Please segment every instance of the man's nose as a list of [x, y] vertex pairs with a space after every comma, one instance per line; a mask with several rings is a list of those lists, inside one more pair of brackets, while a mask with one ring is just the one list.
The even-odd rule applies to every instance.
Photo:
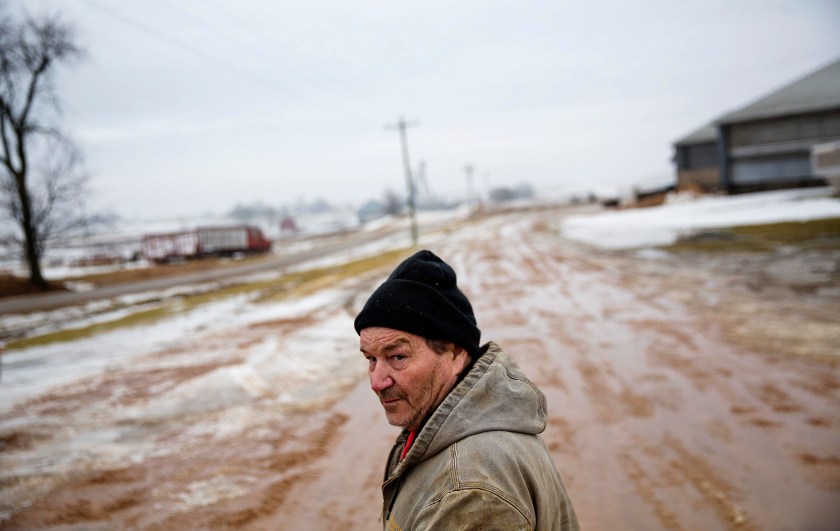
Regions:
[[369, 372], [369, 376], [372, 390], [378, 393], [388, 388], [393, 384], [393, 380], [390, 375], [387, 365], [383, 363], [376, 363], [373, 368]]

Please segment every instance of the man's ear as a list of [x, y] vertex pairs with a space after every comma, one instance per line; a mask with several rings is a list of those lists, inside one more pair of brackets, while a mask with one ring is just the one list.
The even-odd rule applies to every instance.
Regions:
[[470, 363], [470, 358], [469, 354], [466, 349], [452, 343], [452, 354], [456, 371], [459, 375]]

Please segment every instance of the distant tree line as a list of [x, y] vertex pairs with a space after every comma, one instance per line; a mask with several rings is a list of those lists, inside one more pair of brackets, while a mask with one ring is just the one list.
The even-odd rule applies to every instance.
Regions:
[[490, 200], [496, 202], [504, 202], [519, 199], [532, 199], [534, 196], [534, 189], [529, 185], [524, 183], [514, 187], [498, 187], [490, 190], [489, 195]]
[[334, 209], [333, 205], [321, 198], [317, 198], [311, 201], [307, 201], [301, 198], [293, 205], [283, 205], [278, 207], [267, 205], [261, 201], [257, 201], [252, 203], [237, 203], [231, 210], [226, 213], [226, 217], [245, 223], [252, 223], [258, 221], [265, 221], [270, 223], [274, 223], [278, 220], [290, 216], [305, 214], [316, 214], [328, 212]]

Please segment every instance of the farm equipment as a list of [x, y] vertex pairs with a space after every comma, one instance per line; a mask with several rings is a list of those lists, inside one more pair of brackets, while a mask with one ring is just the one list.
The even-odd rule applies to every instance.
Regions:
[[142, 240], [142, 253], [144, 258], [159, 263], [215, 256], [231, 256], [237, 254], [254, 254], [268, 252], [271, 248], [272, 242], [265, 237], [261, 229], [251, 226], [241, 225], [225, 227], [202, 227], [190, 230], [177, 232], [145, 235]]

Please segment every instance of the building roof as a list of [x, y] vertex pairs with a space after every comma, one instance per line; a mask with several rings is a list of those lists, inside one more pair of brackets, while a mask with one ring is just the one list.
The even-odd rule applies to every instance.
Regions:
[[724, 115], [718, 119], [717, 123], [725, 124], [756, 120], [833, 109], [840, 109], [840, 58], [826, 66], [804, 77], [773, 92], [742, 108]]
[[692, 132], [675, 142], [675, 146], [681, 146], [699, 144], [712, 143], [717, 140], [717, 125], [710, 123]]
[[840, 58], [814, 72], [775, 91], [738, 110], [725, 114], [714, 121], [692, 132], [676, 141], [674, 146], [683, 146], [715, 142], [718, 135], [718, 125], [733, 123], [840, 108]]

